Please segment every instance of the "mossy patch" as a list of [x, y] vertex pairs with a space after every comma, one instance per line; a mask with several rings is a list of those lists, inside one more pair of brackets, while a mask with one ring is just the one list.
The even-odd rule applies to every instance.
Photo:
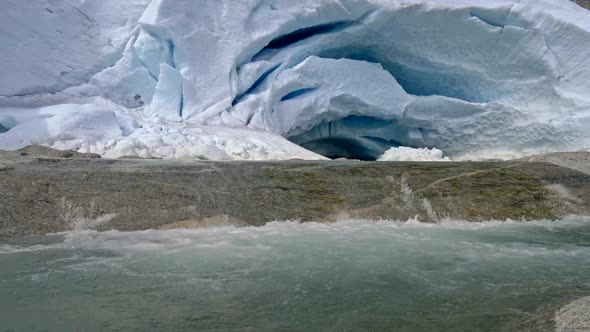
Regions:
[[299, 199], [306, 203], [310, 210], [319, 213], [334, 213], [347, 202], [343, 197], [342, 197], [333, 189], [333, 185], [329, 182], [330, 179], [313, 172], [302, 169], [285, 169], [269, 168], [264, 170], [264, 174], [273, 181], [273, 187], [282, 184], [289, 187], [292, 194], [297, 195]]
[[301, 178], [304, 185], [305, 192], [308, 194], [310, 199], [314, 200], [318, 200], [324, 203], [329, 204], [342, 204], [346, 201], [334, 192], [325, 181], [319, 175], [312, 173], [306, 173], [301, 173]]
[[[528, 220], [537, 219], [551, 219], [555, 218], [553, 211], [549, 208], [547, 203], [548, 191], [540, 180], [507, 168], [489, 170], [469, 175], [454, 178], [438, 183], [425, 191], [423, 196], [434, 200], [442, 198], [454, 201], [454, 206], [463, 208], [467, 217], [472, 220], [486, 220], [493, 219], [504, 220], [517, 216]], [[452, 199], [456, 197], [461, 199]]]

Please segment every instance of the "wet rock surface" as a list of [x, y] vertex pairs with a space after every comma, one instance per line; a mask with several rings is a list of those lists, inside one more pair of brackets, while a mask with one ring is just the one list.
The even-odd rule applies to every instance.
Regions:
[[590, 9], [590, 0], [573, 0], [573, 2], [584, 8], [589, 9]]
[[576, 298], [568, 298], [560, 300], [553, 304], [541, 308], [538, 312], [527, 319], [509, 324], [504, 332], [515, 331], [540, 332], [583, 332], [590, 331], [590, 297], [578, 297]]
[[[1, 152], [0, 161], [0, 237], [16, 237], [82, 229], [134, 231], [153, 228], [200, 227], [219, 224], [258, 225], [277, 220], [290, 220], [330, 222], [348, 218], [391, 219], [405, 220], [416, 217], [421, 221], [432, 222], [445, 218], [462, 219], [471, 221], [556, 219], [569, 214], [585, 214], [590, 212], [590, 175], [574, 169], [543, 162], [514, 161], [508, 162], [453, 162], [449, 163], [326, 161], [240, 162], [220, 162], [145, 160], [73, 159], [38, 157], [15, 152]], [[577, 163], [588, 163], [590, 154], [576, 157]]]
[[590, 297], [586, 297], [581, 299], [574, 301], [559, 309], [555, 315], [556, 332], [585, 331], [590, 331]]
[[15, 151], [22, 156], [29, 156], [50, 158], [83, 159], [94, 159], [101, 158], [101, 156], [97, 154], [91, 153], [82, 153], [70, 150], [58, 150], [43, 146], [35, 145], [31, 145]]

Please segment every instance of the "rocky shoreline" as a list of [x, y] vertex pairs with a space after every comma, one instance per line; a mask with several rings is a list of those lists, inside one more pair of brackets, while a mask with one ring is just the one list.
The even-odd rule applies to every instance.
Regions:
[[584, 172], [590, 163], [590, 153], [555, 154], [508, 162], [443, 162], [439, 163], [409, 162], [307, 161], [298, 160], [277, 162], [224, 162], [116, 159], [95, 159], [91, 156], [42, 148], [29, 148], [20, 152], [0, 152], [0, 238], [11, 238], [74, 230], [111, 230], [132, 231], [156, 228], [190, 228], [217, 225], [262, 225], [269, 221], [290, 220], [329, 222], [351, 218], [408, 220], [413, 217], [428, 223], [448, 218], [472, 221], [557, 219], [570, 214], [590, 214], [590, 174]]
[[504, 331], [508, 332], [515, 331], [540, 332], [583, 332], [590, 331], [590, 295], [583, 297], [578, 297], [563, 299], [553, 304], [547, 306], [541, 309], [535, 314], [528, 319], [521, 320], [509, 325]]

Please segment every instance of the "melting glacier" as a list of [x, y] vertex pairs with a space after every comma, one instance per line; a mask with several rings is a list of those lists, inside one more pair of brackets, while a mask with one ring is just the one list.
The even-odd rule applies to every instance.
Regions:
[[590, 12], [567, 0], [495, 0], [491, 1], [367, 0], [224, 0], [220, 1], [164, 0], [103, 1], [74, 3], [64, 0], [48, 2], [7, 0], [0, 4], [0, 27], [3, 32], [0, 47], [0, 149], [16, 149], [34, 143], [115, 157], [126, 155], [169, 158], [231, 159], [348, 158], [376, 160], [387, 151], [402, 151], [429, 148], [455, 159], [510, 158], [541, 152], [590, 149]]

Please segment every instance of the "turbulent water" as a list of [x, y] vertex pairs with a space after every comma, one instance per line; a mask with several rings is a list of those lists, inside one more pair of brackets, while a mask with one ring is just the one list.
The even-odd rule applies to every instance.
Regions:
[[274, 223], [258, 228], [223, 228], [190, 230], [129, 232], [79, 232], [0, 245], [0, 331], [108, 331], [191, 330], [310, 331], [392, 331], [497, 331], [528, 317], [542, 307], [568, 298], [590, 295], [590, 217], [573, 217], [557, 222], [468, 224], [464, 222], [447, 222], [436, 225], [382, 221], [350, 221], [333, 224]]

